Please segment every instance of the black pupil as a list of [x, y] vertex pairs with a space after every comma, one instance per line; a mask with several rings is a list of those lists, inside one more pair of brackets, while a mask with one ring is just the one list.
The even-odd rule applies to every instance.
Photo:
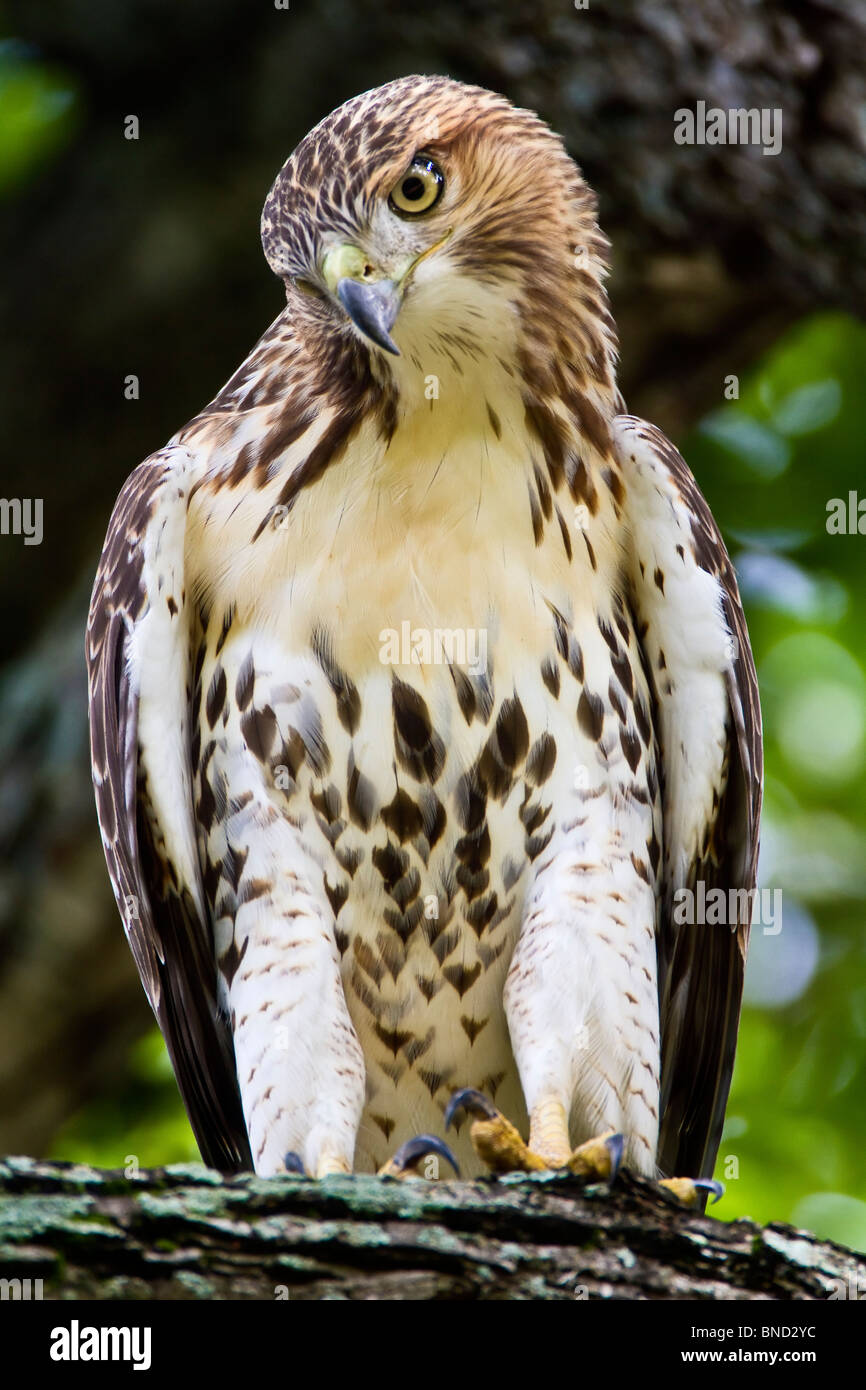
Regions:
[[425, 191], [425, 185], [422, 179], [417, 176], [409, 176], [404, 181], [402, 188], [403, 197], [410, 201], [417, 201], [422, 197]]

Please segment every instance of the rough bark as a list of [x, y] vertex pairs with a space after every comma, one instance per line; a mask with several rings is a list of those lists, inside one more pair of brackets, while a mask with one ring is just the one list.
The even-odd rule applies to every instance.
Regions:
[[334, 1177], [319, 1183], [293, 1177], [264, 1180], [245, 1176], [227, 1181], [198, 1166], [154, 1170], [131, 1177], [84, 1167], [10, 1158], [0, 1161], [0, 1279], [42, 1279], [46, 1299], [239, 1299], [564, 1300], [585, 1299], [822, 1300], [866, 1287], [866, 1258], [789, 1226], [728, 1223], [686, 1213], [645, 1181], [621, 1173], [613, 1191], [557, 1176], [456, 1183]]
[[[0, 1091], [1, 1147], [39, 1152], [62, 1120], [124, 1067], [124, 1042], [147, 1025], [147, 1013], [108, 890], [90, 800], [81, 643], [87, 589], [114, 495], [127, 472], [208, 400], [280, 308], [280, 291], [260, 255], [257, 218], [269, 183], [288, 151], [326, 109], [365, 87], [406, 72], [439, 70], [500, 89], [542, 113], [564, 136], [600, 197], [601, 221], [614, 243], [613, 303], [621, 331], [624, 384], [630, 405], [678, 436], [708, 404], [720, 403], [723, 376], [742, 372], [792, 318], [819, 305], [861, 309], [866, 298], [866, 169], [864, 132], [866, 7], [860, 0], [768, 0], [758, 7], [744, 0], [624, 0], [577, 10], [566, 0], [443, 0], [422, 7], [404, 0], [335, 0], [283, 10], [231, 0], [59, 0], [47, 8], [13, 1], [4, 12], [8, 31], [35, 41], [43, 58], [70, 72], [82, 90], [80, 124], [65, 153], [5, 207], [0, 253], [16, 271], [0, 284], [0, 342], [5, 496], [44, 496], [45, 542], [30, 549], [7, 537], [0, 548], [2, 642], [20, 655], [0, 688]], [[672, 113], [700, 100], [717, 106], [781, 108], [784, 149], [772, 158], [754, 148], [677, 146]], [[138, 142], [123, 140], [123, 118], [132, 112], [142, 119]], [[124, 400], [125, 374], [140, 378], [140, 400]]]

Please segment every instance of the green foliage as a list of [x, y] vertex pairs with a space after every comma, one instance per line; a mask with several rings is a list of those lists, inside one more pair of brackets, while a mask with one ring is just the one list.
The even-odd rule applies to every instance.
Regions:
[[[760, 882], [782, 890], [782, 929], [776, 936], [754, 927], [739, 1048], [717, 1174], [728, 1186], [718, 1214], [793, 1222], [866, 1250], [866, 1175], [861, 1159], [866, 1132], [866, 802], [862, 790], [866, 753], [866, 474], [863, 449], [866, 436], [866, 327], [841, 315], [822, 315], [802, 323], [774, 348], [733, 401], [702, 422], [683, 448], [728, 539], [739, 571], [761, 685], [767, 768]], [[833, 534], [834, 498], [854, 517], [855, 534]], [[863, 498], [862, 535], [856, 505]]]
[[0, 40], [0, 197], [15, 192], [43, 169], [72, 139], [79, 125], [81, 100], [77, 84], [70, 74], [54, 65], [41, 62], [27, 45], [17, 39]]
[[131, 1049], [122, 1088], [89, 1105], [55, 1135], [48, 1157], [87, 1163], [104, 1168], [128, 1168], [133, 1162], [139, 1168], [162, 1166], [169, 1163], [198, 1160], [200, 1156], [178, 1093], [168, 1055], [160, 1031], [155, 1027]]

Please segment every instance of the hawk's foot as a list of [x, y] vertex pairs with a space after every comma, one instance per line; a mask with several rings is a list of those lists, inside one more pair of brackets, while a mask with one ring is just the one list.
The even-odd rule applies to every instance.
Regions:
[[[380, 1168], [377, 1175], [381, 1177], [403, 1179], [423, 1176], [416, 1170], [422, 1159], [432, 1156], [442, 1157], [449, 1163], [459, 1178], [458, 1164], [449, 1146], [443, 1140], [431, 1135], [423, 1134], [406, 1141], [388, 1161]], [[315, 1174], [316, 1179], [336, 1174], [351, 1174], [351, 1169], [346, 1162], [328, 1153], [324, 1153]], [[285, 1172], [308, 1177], [302, 1158], [295, 1152], [287, 1152], [283, 1160]]]
[[418, 1172], [418, 1166], [422, 1160], [431, 1156], [444, 1158], [453, 1169], [456, 1175], [460, 1176], [457, 1162], [451, 1150], [443, 1140], [428, 1134], [421, 1134], [413, 1137], [400, 1146], [396, 1152], [378, 1171], [379, 1177], [405, 1179], [427, 1176]]
[[[316, 1180], [336, 1174], [351, 1174], [351, 1167], [342, 1156], [326, 1148], [321, 1155], [317, 1169], [314, 1175]], [[285, 1154], [283, 1160], [284, 1168], [287, 1173], [303, 1176], [309, 1176], [300, 1155], [293, 1150]]]
[[546, 1171], [550, 1165], [544, 1158], [530, 1150], [513, 1124], [480, 1092], [470, 1087], [454, 1092], [445, 1111], [445, 1125], [447, 1130], [458, 1110], [463, 1109], [471, 1116], [470, 1138], [477, 1155], [489, 1170], [494, 1173]]
[[725, 1188], [718, 1181], [707, 1179], [671, 1178], [662, 1180], [658, 1185], [668, 1191], [683, 1205], [690, 1208], [702, 1209], [705, 1199], [705, 1194], [710, 1193], [714, 1194], [711, 1201], [717, 1202], [723, 1194]]
[[470, 1139], [480, 1159], [492, 1173], [556, 1171], [568, 1171], [589, 1180], [612, 1182], [620, 1164], [624, 1143], [623, 1136], [611, 1131], [590, 1140], [572, 1151], [567, 1140], [567, 1120], [561, 1106], [555, 1105], [539, 1107], [539, 1113], [532, 1115], [531, 1132], [535, 1147], [526, 1144], [513, 1125], [481, 1092], [467, 1087], [453, 1094], [445, 1112], [446, 1129], [461, 1108], [472, 1116]]

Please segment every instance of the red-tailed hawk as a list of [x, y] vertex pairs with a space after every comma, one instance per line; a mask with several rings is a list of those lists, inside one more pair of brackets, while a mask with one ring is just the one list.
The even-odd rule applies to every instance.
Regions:
[[[710, 1176], [733, 1065], [748, 927], [748, 905], [723, 927], [681, 920], [674, 897], [701, 884], [748, 891], [754, 886], [762, 773], [758, 690], [733, 569], [706, 504], [679, 453], [656, 428], [624, 413], [615, 378], [616, 333], [603, 286], [607, 245], [596, 224], [594, 198], [556, 134], [502, 97], [440, 77], [408, 77], [358, 97], [325, 118], [288, 159], [268, 196], [261, 224], [266, 257], [286, 287], [286, 306], [215, 400], [127, 479], [110, 523], [92, 600], [88, 633], [93, 771], [107, 862], [130, 942], [205, 1161], [225, 1170], [372, 1171], [421, 1130], [444, 1140], [444, 1111], [475, 1110], [474, 1142], [494, 1168], [561, 1165], [598, 1134], [621, 1133], [625, 1162], [644, 1175]], [[465, 1126], [454, 1141], [464, 1172], [480, 1167]]]

